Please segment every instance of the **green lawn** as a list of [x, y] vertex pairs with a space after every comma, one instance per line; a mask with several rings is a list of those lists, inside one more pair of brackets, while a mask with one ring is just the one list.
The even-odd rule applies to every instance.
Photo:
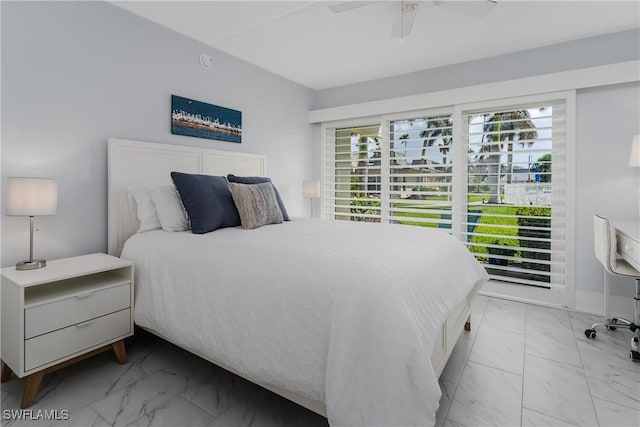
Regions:
[[[508, 206], [486, 206], [480, 203], [488, 195], [476, 194], [468, 196], [469, 203], [479, 203], [470, 207], [470, 216], [480, 216], [474, 230], [475, 234], [472, 243], [505, 245], [519, 247], [517, 218], [511, 216], [516, 214], [518, 207]], [[433, 210], [451, 210], [444, 206], [429, 206], [419, 205], [408, 200], [394, 203], [392, 207], [422, 209], [424, 212], [394, 212], [392, 216], [408, 218], [399, 222], [402, 224], [419, 226], [449, 228], [448, 224], [439, 224], [438, 222], [443, 216], [439, 213], [432, 213]], [[488, 254], [487, 247], [470, 244], [469, 251], [479, 254]], [[447, 201], [446, 196], [433, 196], [428, 198], [429, 201]], [[428, 223], [413, 221], [409, 218], [432, 219], [434, 222]], [[469, 222], [474, 222], [472, 217]], [[468, 227], [473, 230], [473, 225]], [[505, 215], [503, 216], [492, 216], [494, 215]]]
[[[482, 208], [479, 204], [482, 214], [475, 229], [475, 234], [472, 239], [472, 243], [503, 245], [515, 247], [519, 247], [517, 218], [513, 217], [490, 216], [493, 215], [515, 215], [519, 207], [505, 206], [490, 206]], [[469, 250], [474, 253], [481, 254], [488, 254], [487, 248], [483, 246], [470, 245]]]
[[[508, 261], [508, 265], [531, 270], [549, 271], [549, 265], [544, 263], [550, 259], [550, 255], [543, 252], [536, 252], [529, 248], [548, 249], [550, 247], [548, 242], [528, 242], [525, 237], [549, 237], [548, 232], [524, 228], [519, 231], [518, 215], [522, 216], [519, 222], [526, 227], [544, 227], [551, 214], [550, 207], [524, 207], [508, 205], [488, 205], [482, 203], [483, 194], [469, 196], [469, 233], [473, 232], [473, 236], [468, 246], [469, 251], [475, 254], [479, 261], [492, 264], [491, 260], [492, 254], [499, 257], [493, 257], [496, 264], [507, 265], [507, 261], [498, 255], [526, 259], [522, 261]], [[436, 203], [432, 206], [421, 205], [411, 200], [404, 200], [393, 203], [394, 208], [414, 208], [419, 212], [393, 212], [394, 217], [407, 217], [399, 223], [410, 225], [433, 227], [450, 228], [449, 224], [442, 224], [441, 220], [450, 220], [450, 208], [444, 203], [440, 204]], [[549, 282], [549, 276], [545, 273], [537, 275], [531, 272], [495, 270], [493, 274], [515, 278], [520, 278], [537, 281], [542, 283]], [[446, 202], [446, 198], [442, 196], [428, 197], [428, 201]], [[428, 223], [416, 221], [415, 218], [434, 220]], [[514, 249], [501, 249], [500, 246], [507, 246]], [[527, 246], [521, 246], [521, 239], [524, 235], [525, 239], [522, 244]], [[541, 262], [531, 261], [532, 258], [542, 260]], [[493, 245], [490, 248], [483, 245]], [[488, 195], [484, 195], [485, 201]]]

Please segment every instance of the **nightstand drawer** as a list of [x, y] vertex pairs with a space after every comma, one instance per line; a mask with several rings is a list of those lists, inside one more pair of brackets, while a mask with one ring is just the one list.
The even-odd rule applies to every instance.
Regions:
[[131, 331], [131, 315], [130, 308], [82, 323], [29, 339], [25, 341], [25, 372], [73, 354], [127, 334]]
[[31, 307], [25, 309], [25, 338], [27, 339], [53, 331], [127, 308], [131, 306], [131, 293], [130, 282], [122, 285], [80, 294], [59, 300]]

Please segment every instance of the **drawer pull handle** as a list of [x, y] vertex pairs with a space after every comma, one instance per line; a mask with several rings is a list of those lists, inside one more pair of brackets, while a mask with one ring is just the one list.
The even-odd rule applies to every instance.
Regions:
[[77, 294], [76, 299], [85, 299], [90, 297], [93, 296], [93, 293], [85, 293], [87, 294], [78, 295]]
[[77, 327], [75, 328], [82, 328], [88, 326], [93, 323], [93, 321], [90, 321], [86, 322], [74, 325]]

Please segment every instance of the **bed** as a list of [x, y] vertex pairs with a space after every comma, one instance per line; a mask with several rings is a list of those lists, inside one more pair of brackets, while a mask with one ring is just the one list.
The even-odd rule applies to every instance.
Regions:
[[470, 301], [487, 274], [469, 253], [449, 235], [437, 230], [392, 225], [297, 219], [248, 231], [233, 226], [205, 234], [156, 231], [136, 233], [138, 219], [126, 191], [136, 185], [171, 183], [170, 172], [222, 175], [267, 176], [266, 156], [116, 139], [108, 140], [109, 253], [134, 261], [136, 296], [134, 318], [137, 325], [177, 345], [328, 418], [331, 425], [434, 425], [440, 393], [437, 380], [463, 328], [470, 326]]

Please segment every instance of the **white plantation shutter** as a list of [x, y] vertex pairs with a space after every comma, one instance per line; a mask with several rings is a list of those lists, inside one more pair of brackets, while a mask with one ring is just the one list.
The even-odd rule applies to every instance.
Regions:
[[451, 113], [442, 115], [430, 115], [416, 118], [393, 120], [389, 122], [389, 154], [387, 163], [389, 175], [387, 208], [389, 212], [389, 220], [395, 223], [451, 229], [452, 177], [453, 159], [452, 118]]
[[380, 200], [381, 190], [381, 152], [380, 145], [379, 124], [368, 124], [361, 126], [332, 129], [327, 139], [325, 155], [325, 191], [324, 212], [325, 216], [341, 220], [380, 222], [381, 214]]
[[541, 287], [564, 287], [566, 258], [566, 183], [565, 102], [560, 101], [525, 105], [516, 105], [499, 109], [468, 111], [463, 114], [464, 140], [466, 144], [466, 200], [462, 208], [461, 234], [469, 249], [486, 267], [492, 279]]

